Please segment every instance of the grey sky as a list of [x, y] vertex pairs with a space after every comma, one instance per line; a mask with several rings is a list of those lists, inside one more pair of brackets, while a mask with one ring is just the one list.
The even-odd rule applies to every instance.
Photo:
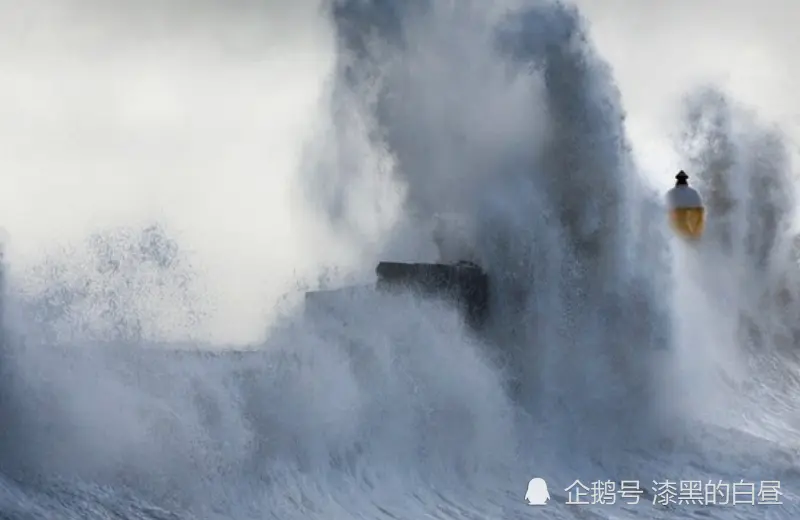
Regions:
[[[612, 64], [630, 119], [630, 130], [638, 151], [651, 169], [657, 167], [660, 161], [670, 161], [666, 134], [675, 128], [673, 118], [680, 97], [699, 83], [708, 82], [723, 87], [741, 102], [758, 111], [761, 116], [786, 125], [796, 141], [800, 125], [800, 71], [796, 56], [800, 45], [800, 3], [792, 0], [769, 0], [762, 2], [735, 0], [652, 0], [644, 2], [621, 0], [574, 0], [590, 22], [592, 37], [604, 58]], [[669, 164], [668, 169], [674, 169], [677, 164]]]

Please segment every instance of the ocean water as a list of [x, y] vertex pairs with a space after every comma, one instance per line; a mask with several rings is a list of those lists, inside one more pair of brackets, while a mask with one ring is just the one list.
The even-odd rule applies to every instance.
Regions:
[[[377, 260], [432, 261], [435, 253], [424, 223], [443, 212], [460, 215], [459, 240], [467, 242], [491, 277], [493, 317], [483, 335], [466, 330], [455, 310], [440, 302], [364, 291], [345, 294], [328, 315], [308, 315], [287, 299], [247, 349], [212, 347], [198, 334], [211, 312], [191, 254], [171, 232], [180, 224], [112, 228], [57, 250], [28, 268], [6, 269], [0, 397], [0, 511], [5, 518], [279, 519], [734, 518], [795, 518], [798, 514], [798, 383], [796, 306], [799, 290], [789, 147], [780, 132], [745, 113], [733, 99], [709, 86], [685, 98], [680, 152], [708, 205], [708, 230], [701, 244], [685, 244], [667, 231], [663, 195], [650, 187], [635, 161], [613, 72], [595, 46], [578, 9], [550, 1], [484, 2], [346, 0], [327, 4], [314, 14], [324, 22], [335, 55], [317, 108], [321, 118], [290, 180], [257, 171], [264, 185], [292, 183], [284, 197], [313, 207], [316, 231], [331, 240], [330, 269], [320, 247], [314, 266], [295, 276], [263, 264], [284, 286], [334, 286], [369, 282]], [[194, 11], [176, 1], [167, 20], [213, 27], [213, 9]], [[550, 499], [544, 507], [525, 504], [528, 481], [536, 476], [547, 481]], [[212, 33], [231, 46], [226, 53], [249, 60], [248, 46]], [[175, 180], [192, 199], [192, 176]], [[257, 42], [258, 20], [241, 32]], [[184, 339], [164, 340], [164, 331], [184, 331]], [[123, 15], [102, 11], [96, 25]], [[214, 186], [225, 186], [226, 170], [219, 169]], [[574, 495], [575, 482], [586, 486], [586, 495]], [[289, 21], [298, 13], [271, 11]], [[72, 7], [95, 12], [89, 1]], [[285, 225], [269, 219], [263, 229]]]

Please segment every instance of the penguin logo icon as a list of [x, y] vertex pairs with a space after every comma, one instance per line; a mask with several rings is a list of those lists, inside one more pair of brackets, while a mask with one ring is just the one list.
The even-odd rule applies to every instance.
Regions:
[[550, 497], [546, 482], [541, 478], [536, 478], [530, 479], [525, 496], [526, 503], [529, 505], [545, 505], [550, 498]]

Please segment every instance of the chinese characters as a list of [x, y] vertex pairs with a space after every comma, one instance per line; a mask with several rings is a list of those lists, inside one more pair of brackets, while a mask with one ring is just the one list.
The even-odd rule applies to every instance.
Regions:
[[668, 479], [660, 481], [653, 480], [649, 491], [645, 491], [638, 480], [625, 480], [617, 482], [611, 480], [590, 482], [588, 485], [576, 480], [565, 489], [568, 494], [566, 505], [610, 505], [620, 502], [632, 505], [639, 504], [645, 496], [655, 505], [663, 506], [678, 505], [693, 505], [697, 506], [712, 505], [780, 505], [783, 494], [780, 490], [780, 481], [738, 482], [687, 480], [672, 481]]

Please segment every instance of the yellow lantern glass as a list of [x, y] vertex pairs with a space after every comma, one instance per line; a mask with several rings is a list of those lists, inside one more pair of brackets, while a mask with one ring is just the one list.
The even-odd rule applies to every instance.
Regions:
[[676, 177], [677, 183], [667, 194], [669, 217], [671, 226], [678, 235], [689, 240], [696, 240], [702, 237], [705, 226], [705, 210], [702, 199], [699, 193], [688, 185], [688, 176], [682, 170]]

